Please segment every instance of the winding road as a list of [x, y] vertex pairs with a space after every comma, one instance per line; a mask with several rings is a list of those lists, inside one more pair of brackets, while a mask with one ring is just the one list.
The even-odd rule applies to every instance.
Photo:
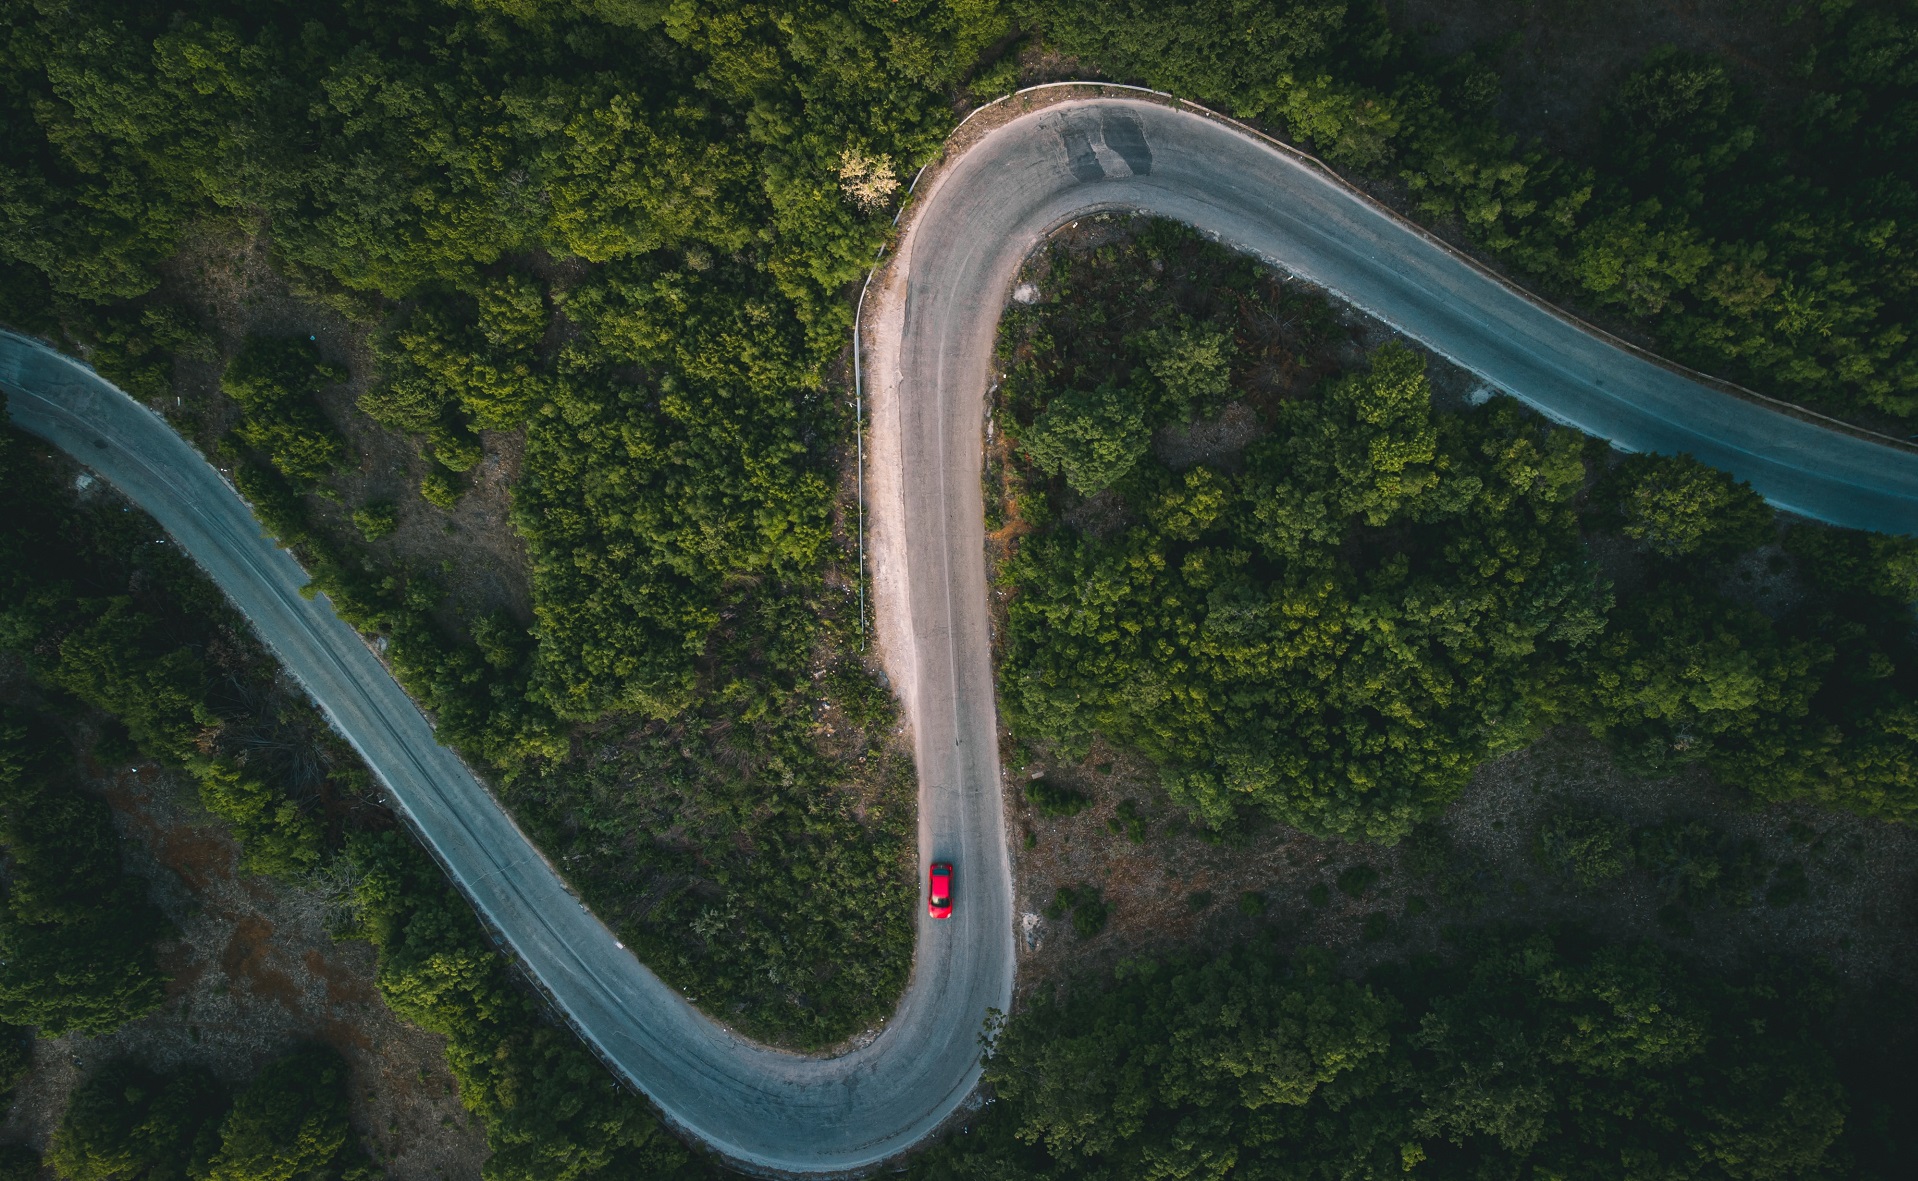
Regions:
[[949, 159], [923, 176], [895, 253], [874, 280], [861, 332], [872, 423], [873, 568], [883, 652], [912, 724], [919, 766], [921, 859], [956, 863], [958, 913], [937, 924], [920, 912], [915, 972], [897, 1013], [868, 1045], [831, 1059], [786, 1054], [745, 1042], [705, 1017], [634, 959], [577, 899], [480, 781], [449, 751], [366, 645], [321, 599], [303, 598], [304, 572], [268, 538], [228, 483], [162, 421], [82, 365], [23, 337], [0, 333], [0, 378], [14, 422], [90, 466], [148, 512], [206, 569], [371, 768], [466, 895], [536, 976], [585, 1039], [682, 1129], [748, 1170], [783, 1173], [854, 1172], [902, 1152], [938, 1129], [973, 1092], [979, 1075], [977, 1036], [988, 1009], [1009, 1006], [1015, 963], [1011, 887], [996, 739], [979, 466], [995, 324], [1020, 262], [1056, 227], [1093, 211], [1149, 212], [1181, 221], [1326, 287], [1552, 417], [1635, 450], [1688, 451], [1745, 479], [1780, 507], [1842, 525], [1918, 534], [1918, 455], [1777, 411], [1689, 379], [1554, 314], [1354, 193], [1304, 159], [1212, 116], [1152, 99], [1078, 90], [1026, 92], [964, 128]]

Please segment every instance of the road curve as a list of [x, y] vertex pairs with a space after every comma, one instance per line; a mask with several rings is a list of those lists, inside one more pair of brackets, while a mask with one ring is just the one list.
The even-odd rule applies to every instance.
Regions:
[[1691, 382], [1603, 341], [1533, 304], [1286, 152], [1213, 119], [1144, 100], [1071, 99], [1003, 122], [926, 178], [893, 258], [879, 277], [865, 328], [873, 402], [874, 576], [886, 655], [914, 728], [920, 778], [920, 860], [949, 859], [958, 867], [958, 913], [947, 923], [920, 918], [915, 972], [899, 1009], [876, 1040], [832, 1060], [795, 1056], [747, 1043], [707, 1019], [637, 962], [581, 904], [474, 775], [434, 739], [430, 726], [361, 640], [323, 601], [301, 597], [305, 574], [262, 531], [233, 489], [158, 417], [79, 364], [23, 337], [0, 333], [0, 378], [14, 422], [91, 466], [148, 512], [206, 569], [385, 785], [456, 882], [608, 1063], [652, 1098], [676, 1125], [749, 1170], [788, 1173], [855, 1171], [895, 1155], [929, 1135], [968, 1097], [978, 1080], [977, 1034], [987, 1010], [1009, 1004], [1014, 964], [1011, 885], [999, 781], [979, 476], [983, 408], [996, 321], [1018, 263], [1056, 226], [1093, 210], [1147, 211], [1185, 222], [1324, 285], [1553, 417], [1637, 450], [1690, 451], [1745, 478], [1779, 506], [1839, 524], [1918, 533], [1918, 456], [1808, 424]]

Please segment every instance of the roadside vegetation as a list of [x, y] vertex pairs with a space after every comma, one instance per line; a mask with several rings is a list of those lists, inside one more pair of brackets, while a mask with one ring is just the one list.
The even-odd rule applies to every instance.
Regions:
[[1353, 981], [1323, 953], [1283, 954], [1254, 942], [1220, 956], [1178, 956], [1127, 965], [1110, 983], [1039, 1001], [997, 1029], [986, 1072], [997, 1099], [992, 1115], [916, 1165], [914, 1176], [930, 1179], [1152, 1176], [1414, 1177], [1483, 1175], [1888, 1178], [1898, 1175], [1904, 1144], [1895, 1112], [1909, 1090], [1886, 1093], [1892, 1059], [1849, 1071], [1823, 1042], [1834, 1009], [1830, 988], [1816, 972], [1776, 966], [1727, 974], [1703, 970], [1650, 945], [1597, 943], [1574, 932], [1487, 935], [1466, 940], [1445, 960], [1391, 964]]
[[[1312, 0], [1272, 8], [1255, 0], [1181, 0], [1175, 3], [1072, 1], [1017, 4], [1022, 20], [1055, 49], [1122, 81], [1140, 82], [1270, 125], [1346, 173], [1371, 183], [1403, 210], [1465, 241], [1548, 295], [1564, 297], [1647, 338], [1656, 348], [1707, 372], [1822, 409], [1897, 424], [1918, 416], [1918, 356], [1912, 338], [1917, 308], [1907, 262], [1918, 249], [1918, 138], [1907, 112], [1918, 73], [1918, 13], [1907, 0], [1742, 6], [1734, 20], [1776, 27], [1789, 50], [1762, 98], [1736, 76], [1748, 63], [1660, 46], [1604, 82], [1601, 130], [1571, 156], [1519, 137], [1501, 124], [1501, 68], [1517, 37], [1492, 36], [1457, 55], [1429, 52], [1419, 29], [1392, 23], [1383, 4]], [[1563, 11], [1566, 25], [1592, 19], [1591, 12]]]
[[[198, 441], [605, 919], [669, 982], [745, 1033], [811, 1049], [835, 1044], [890, 1009], [911, 963], [913, 783], [888, 692], [867, 666], [846, 508], [851, 417], [838, 383], [855, 282], [883, 242], [906, 185], [968, 103], [1061, 74], [1147, 82], [1265, 124], [1555, 298], [1717, 375], [1900, 433], [1918, 410], [1913, 344], [1914, 34], [1909, 2], [1832, 3], [1767, 11], [1799, 47], [1780, 86], [1758, 95], [1737, 61], [1658, 49], [1603, 80], [1599, 137], [1547, 147], [1511, 133], [1500, 42], [1445, 56], [1374, 3], [857, 1], [774, 8], [639, 0], [298, 6], [0, 1], [0, 321], [76, 352]], [[1151, 763], [1158, 786], [1114, 802], [1059, 774], [1022, 793], [1035, 825], [1091, 825], [1122, 843], [1266, 841], [1278, 829], [1399, 845], [1340, 861], [1293, 899], [1250, 881], [1180, 890], [1184, 915], [1242, 923], [1243, 946], [1218, 960], [1164, 950], [1013, 1014], [995, 1042], [991, 1115], [917, 1166], [931, 1176], [1474, 1174], [1652, 1168], [1683, 1176], [1896, 1175], [1901, 1095], [1835, 1032], [1860, 1028], [1855, 991], [1808, 963], [1704, 965], [1682, 945], [1726, 912], [1790, 912], [1831, 884], [1819, 858], [1757, 851], [1710, 816], [1624, 815], [1588, 800], [1527, 829], [1530, 871], [1573, 891], [1650, 890], [1657, 920], [1643, 931], [1486, 930], [1442, 947], [1339, 966], [1259, 932], [1299, 908], [1352, 919], [1376, 953], [1416, 916], [1379, 901], [1408, 874], [1437, 916], [1469, 916], [1505, 877], [1443, 838], [1447, 802], [1543, 736], [1588, 732], [1635, 774], [1710, 777], [1744, 801], [1909, 822], [1918, 700], [1908, 620], [1918, 561], [1906, 543], [1780, 521], [1746, 489], [1681, 457], [1617, 458], [1498, 399], [1438, 390], [1415, 352], [1362, 348], [1321, 298], [1161, 227], [1125, 246], [1048, 261], [1041, 302], [1009, 319], [989, 512], [1005, 550], [1004, 709], [1027, 754], [1058, 768], [1098, 748]], [[261, 874], [349, 879], [339, 929], [376, 946], [387, 1003], [449, 1041], [448, 1060], [492, 1144], [489, 1178], [674, 1176], [706, 1170], [529, 995], [422, 853], [393, 833], [355, 765], [286, 691], [216, 595], [138, 515], [69, 495], [0, 434], [0, 639], [56, 706], [115, 719], [106, 744], [189, 773]], [[12, 725], [0, 820], [15, 866], [0, 933], [10, 955], [55, 931], [71, 960], [48, 975], [8, 958], [0, 1021], [103, 1029], [138, 1015], [162, 985], [137, 897], [101, 846], [103, 816], [43, 737], [60, 719], [26, 710]], [[107, 1074], [67, 1142], [128, 1151], [111, 1127], [157, 1129], [98, 1175], [359, 1176], [321, 1094], [227, 1102], [188, 1076], [148, 1072], [127, 1088]], [[1120, 889], [1089, 874], [1053, 883], [1035, 906], [1094, 949], [1128, 922]], [[515, 535], [525, 590], [481, 602], [452, 559], [471, 520]], [[288, 313], [263, 315], [232, 275], [261, 259]], [[301, 1138], [259, 1132], [269, 1108], [314, 1131], [314, 1154], [267, 1160]], [[100, 856], [35, 860], [54, 838]], [[135, 1090], [175, 1115], [134, 1121]]]
[[1436, 405], [1423, 356], [1389, 341], [1335, 375], [1354, 343], [1329, 304], [1178, 228], [1155, 222], [1094, 249], [1055, 249], [1039, 265], [1039, 300], [1008, 311], [999, 348], [1005, 371], [994, 414], [1011, 447], [991, 496], [1010, 504], [1001, 692], [1012, 734], [1075, 755], [1098, 735], [1158, 762], [1170, 797], [1216, 828], [1249, 810], [1312, 834], [1396, 840], [1453, 799], [1480, 764], [1570, 722], [1608, 739], [1621, 761], [1650, 774], [1697, 762], [1761, 802], [1807, 799], [1887, 820], [1910, 821], [1918, 800], [1910, 770], [1918, 761], [1918, 673], [1908, 604], [1918, 596], [1918, 545], [1902, 540], [1780, 520], [1750, 489], [1684, 456], [1624, 456], [1485, 393], [1447, 408]]
[[143, 1181], [177, 1177], [203, 1177], [211, 1181], [267, 1181], [272, 1178], [301, 1177], [324, 1181], [369, 1181], [379, 1175], [353, 1137], [346, 1119], [346, 1064], [330, 1049], [310, 1046], [273, 1062], [236, 1094], [228, 1094], [210, 1073], [195, 1069], [159, 1073], [132, 1061], [115, 1061], [100, 1067], [75, 1095], [50, 1145], [46, 1163], [65, 1181]]
[[[1830, 846], [1822, 830], [1901, 829], [1911, 821], [1914, 746], [1897, 719], [1913, 705], [1911, 542], [1780, 520], [1746, 487], [1685, 457], [1621, 456], [1444, 370], [1304, 288], [1171, 224], [1112, 216], [1083, 220], [1028, 265], [1037, 296], [1003, 318], [987, 483], [1002, 592], [1001, 697], [1016, 762], [1035, 769], [1023, 793], [1027, 999], [991, 1033], [987, 1072], [999, 1104], [917, 1171], [924, 1177], [1183, 1175], [1616, 1175], [1892, 1177], [1905, 1147], [1884, 1121], [1914, 1097], [1890, 1078], [1914, 1031], [1907, 954], [1851, 951], [1851, 937], [1908, 940], [1910, 916], [1884, 914], [1860, 880], [1864, 845]], [[1616, 783], [1673, 784], [1663, 808], [1558, 784], [1559, 772], [1506, 788], [1537, 748], [1607, 766]], [[1896, 898], [1912, 890], [1912, 852], [1899, 832], [1873, 863]], [[1757, 826], [1724, 810], [1792, 809]]]
[[[396, 831], [359, 761], [288, 686], [219, 593], [147, 519], [87, 476], [80, 491], [56, 479], [72, 469], [8, 426], [0, 428], [0, 647], [25, 667], [39, 707], [0, 710], [0, 836], [8, 851], [7, 897], [0, 921], [1, 1076], [17, 1076], [27, 1058], [14, 1050], [21, 1035], [107, 1034], [156, 1009], [168, 982], [153, 953], [168, 926], [122, 863], [121, 842], [104, 801], [80, 788], [64, 724], [81, 719], [101, 734], [88, 755], [114, 763], [147, 758], [197, 781], [202, 805], [240, 840], [245, 872], [347, 883], [335, 937], [370, 941], [378, 953], [380, 997], [399, 1018], [444, 1037], [461, 1100], [488, 1128], [488, 1176], [500, 1180], [594, 1175], [700, 1175], [706, 1166], [665, 1133], [647, 1102], [616, 1082], [570, 1032], [555, 1026], [423, 852]], [[157, 1176], [362, 1178], [374, 1175], [343, 1120], [344, 1066], [318, 1049], [273, 1068], [231, 1102], [202, 1074], [156, 1075], [139, 1061], [108, 1063], [89, 1073], [49, 1151], [48, 1162], [68, 1181]]]

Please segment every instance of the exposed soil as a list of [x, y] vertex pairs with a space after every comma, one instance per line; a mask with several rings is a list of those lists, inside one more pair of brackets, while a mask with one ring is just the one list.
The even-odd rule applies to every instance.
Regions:
[[176, 406], [161, 409], [220, 466], [214, 447], [237, 418], [237, 408], [219, 392], [219, 376], [249, 335], [313, 337], [324, 360], [346, 368], [350, 379], [319, 394], [320, 408], [348, 443], [348, 460], [327, 483], [339, 499], [309, 498], [316, 522], [352, 547], [367, 546], [351, 522], [353, 510], [382, 500], [396, 506], [397, 530], [369, 548], [380, 562], [435, 575], [448, 593], [443, 609], [448, 619], [481, 617], [503, 609], [522, 625], [532, 622], [529, 564], [523, 541], [510, 523], [511, 489], [519, 474], [524, 443], [523, 433], [482, 432], [482, 461], [463, 478], [465, 492], [450, 513], [424, 502], [417, 490], [431, 463], [416, 440], [385, 429], [357, 408], [356, 402], [376, 378], [370, 326], [300, 292], [273, 266], [265, 238], [208, 231], [189, 240], [163, 268], [168, 291], [193, 310], [215, 339], [219, 357], [212, 361], [182, 360], [176, 371]]
[[242, 1084], [269, 1061], [303, 1042], [323, 1042], [340, 1051], [352, 1068], [350, 1091], [352, 1125], [389, 1176], [404, 1181], [476, 1179], [486, 1154], [483, 1128], [462, 1108], [444, 1061], [445, 1039], [405, 1025], [384, 1006], [375, 987], [375, 954], [366, 942], [336, 942], [327, 934], [326, 917], [343, 884], [319, 880], [294, 885], [239, 872], [238, 847], [198, 805], [193, 785], [148, 763], [133, 767], [88, 765], [92, 786], [108, 798], [124, 837], [128, 869], [148, 881], [150, 894], [177, 931], [159, 945], [161, 966], [172, 978], [163, 1008], [109, 1035], [95, 1039], [76, 1035], [35, 1042], [33, 1070], [18, 1087], [0, 1130], [0, 1142], [23, 1142], [43, 1150], [73, 1090], [96, 1066], [128, 1054], [164, 1069], [190, 1064], [203, 1066], [234, 1085]]

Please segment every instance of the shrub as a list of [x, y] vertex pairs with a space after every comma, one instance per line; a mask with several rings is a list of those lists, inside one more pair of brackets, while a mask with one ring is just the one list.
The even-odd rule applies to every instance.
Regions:
[[448, 512], [455, 507], [462, 491], [454, 474], [442, 467], [435, 465], [428, 470], [421, 480], [420, 494], [427, 503]]
[[1773, 908], [1784, 908], [1799, 904], [1809, 899], [1811, 895], [1811, 889], [1803, 864], [1792, 862], [1783, 865], [1778, 868], [1765, 895], [1766, 904]]
[[1240, 894], [1238, 902], [1238, 909], [1240, 914], [1248, 918], [1258, 918], [1266, 912], [1268, 904], [1266, 896], [1262, 892], [1254, 891], [1245, 891]]
[[1631, 856], [1630, 834], [1622, 823], [1607, 817], [1574, 813], [1561, 813], [1550, 818], [1540, 826], [1534, 841], [1534, 856], [1540, 864], [1574, 880], [1581, 886], [1592, 887], [1619, 875], [1629, 867]]
[[1083, 811], [1091, 804], [1090, 798], [1085, 794], [1041, 778], [1029, 781], [1025, 789], [1025, 798], [1041, 815], [1050, 818], [1074, 816]]
[[1117, 835], [1124, 835], [1132, 844], [1145, 844], [1148, 833], [1148, 823], [1146, 818], [1140, 811], [1135, 801], [1128, 799], [1120, 802], [1115, 810], [1115, 814], [1107, 823], [1108, 830]]
[[1752, 906], [1769, 869], [1753, 841], [1735, 839], [1702, 820], [1676, 819], [1642, 827], [1633, 834], [1634, 861], [1651, 874], [1660, 893], [1668, 904], [1679, 906], [1717, 904], [1738, 908]]
[[274, 467], [289, 479], [302, 484], [322, 479], [332, 471], [345, 453], [345, 443], [326, 420], [313, 399], [320, 388], [346, 379], [345, 371], [321, 361], [316, 347], [309, 340], [279, 340], [251, 337], [232, 360], [221, 380], [221, 389], [239, 405], [242, 417], [234, 432], [241, 441], [265, 454]]
[[364, 506], [352, 513], [353, 523], [367, 542], [376, 542], [390, 536], [397, 528], [396, 507], [389, 501], [375, 501]]
[[1080, 900], [1073, 910], [1072, 927], [1080, 939], [1090, 939], [1101, 933], [1106, 926], [1110, 908], [1104, 901], [1096, 896], [1087, 896], [1082, 893]]
[[1349, 867], [1341, 872], [1336, 879], [1337, 887], [1341, 893], [1356, 900], [1380, 880], [1380, 873], [1372, 866], [1365, 864], [1358, 864]]

